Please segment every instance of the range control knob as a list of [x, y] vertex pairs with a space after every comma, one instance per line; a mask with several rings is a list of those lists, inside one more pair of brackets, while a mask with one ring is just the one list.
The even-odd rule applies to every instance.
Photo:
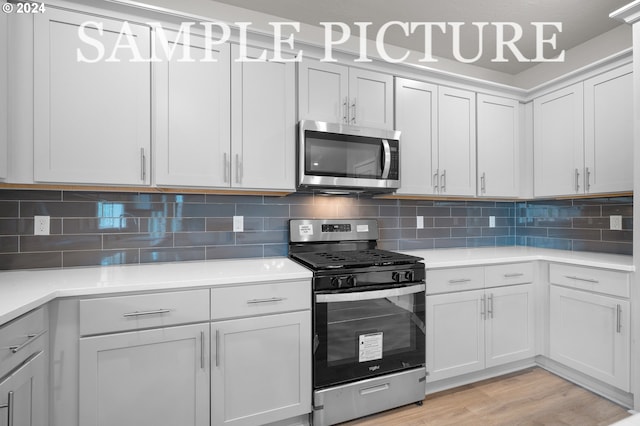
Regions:
[[357, 280], [356, 276], [352, 275], [351, 275], [347, 277], [347, 285], [351, 287], [355, 287], [357, 284]]
[[331, 280], [331, 286], [337, 288], [341, 288], [343, 284], [342, 279], [342, 277], [332, 277]]
[[402, 282], [401, 281], [401, 274], [399, 272], [395, 271], [393, 272], [392, 273], [392, 280], [398, 283]]
[[414, 281], [414, 271], [410, 270], [405, 272], [404, 276], [407, 282], [408, 281]]

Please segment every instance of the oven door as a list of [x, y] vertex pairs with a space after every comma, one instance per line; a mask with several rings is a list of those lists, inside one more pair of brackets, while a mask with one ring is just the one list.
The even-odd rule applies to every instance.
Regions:
[[314, 311], [314, 389], [320, 388], [420, 366], [425, 364], [425, 283], [413, 283], [400, 287], [378, 288], [374, 290], [343, 292], [319, 293], [315, 294]]

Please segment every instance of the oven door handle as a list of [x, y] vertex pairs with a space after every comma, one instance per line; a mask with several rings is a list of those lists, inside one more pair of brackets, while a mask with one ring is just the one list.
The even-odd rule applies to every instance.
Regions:
[[402, 296], [426, 291], [426, 284], [422, 283], [420, 284], [381, 290], [348, 292], [342, 293], [316, 294], [315, 298], [317, 303], [347, 302], [352, 301], [357, 301], [379, 299], [390, 297]]

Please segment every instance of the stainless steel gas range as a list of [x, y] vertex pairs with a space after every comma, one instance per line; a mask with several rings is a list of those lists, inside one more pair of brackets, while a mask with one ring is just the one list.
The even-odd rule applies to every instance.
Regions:
[[377, 221], [372, 219], [315, 219], [290, 221], [289, 257], [313, 270], [313, 425], [330, 425], [414, 402], [421, 403], [425, 396], [425, 271], [421, 258], [384, 250], [377, 249], [378, 229]]

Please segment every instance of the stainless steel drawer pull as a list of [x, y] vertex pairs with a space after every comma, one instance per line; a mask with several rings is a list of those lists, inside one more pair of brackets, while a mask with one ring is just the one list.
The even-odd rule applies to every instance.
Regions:
[[219, 330], [216, 330], [215, 339], [216, 348], [215, 357], [215, 364], [217, 368], [219, 365], [219, 340], [220, 342], [219, 335], [220, 335]]
[[471, 282], [472, 280], [468, 278], [464, 278], [460, 279], [452, 279], [447, 282], [450, 284], [457, 284]]
[[247, 301], [247, 304], [254, 304], [269, 303], [278, 302], [286, 300], [286, 298], [280, 297], [271, 297], [273, 298], [259, 299], [252, 299]]
[[524, 276], [524, 273], [511, 273], [507, 274], [503, 274], [504, 278], [512, 278]]
[[486, 319], [486, 295], [483, 295], [481, 299], [481, 310], [480, 314], [483, 319]]
[[23, 349], [34, 341], [39, 337], [46, 333], [47, 331], [48, 330], [44, 330], [40, 332], [35, 334], [31, 334], [27, 335], [27, 340], [23, 343], [20, 345], [9, 346], [9, 350], [14, 354], [18, 352]]
[[359, 391], [360, 395], [365, 395], [383, 391], [388, 390], [391, 386], [387, 383], [384, 384], [375, 386], [367, 388], [362, 389]]
[[169, 309], [156, 309], [158, 310], [142, 311], [137, 311], [123, 314], [123, 317], [127, 318], [131, 317], [135, 317], [153, 315], [163, 314], [171, 312], [171, 310]]
[[201, 346], [200, 350], [201, 362], [201, 369], [205, 370], [205, 340], [204, 331], [200, 331], [200, 342]]
[[14, 393], [15, 392], [11, 391], [9, 392], [8, 393], [8, 397], [7, 404], [1, 405], [0, 404], [0, 409], [7, 408], [7, 426], [13, 426], [14, 424], [14, 399], [15, 401]]
[[494, 307], [493, 294], [491, 293], [488, 299], [489, 303], [489, 306], [487, 312], [487, 314], [492, 320], [494, 316], [493, 305]]
[[587, 282], [596, 284], [600, 282], [599, 281], [595, 279], [579, 277], [577, 276], [565, 275], [565, 279], [566, 278], [580, 281]]

